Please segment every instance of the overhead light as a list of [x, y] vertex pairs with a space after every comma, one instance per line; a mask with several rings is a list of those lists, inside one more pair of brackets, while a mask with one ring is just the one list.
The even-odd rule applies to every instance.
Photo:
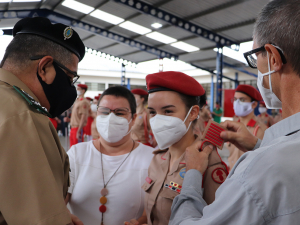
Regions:
[[155, 32], [150, 33], [146, 35], [146, 36], [150, 38], [161, 42], [167, 44], [172, 43], [177, 41], [177, 40], [173, 38], [168, 36], [155, 31]]
[[[224, 55], [231, 58], [241, 62], [247, 65], [247, 61], [245, 59], [243, 55], [243, 53], [251, 50], [253, 45], [253, 41], [248, 41], [250, 42], [244, 42], [240, 44], [239, 51], [232, 50], [232, 49], [228, 47], [224, 47], [223, 50], [223, 55]], [[231, 47], [236, 49], [239, 47], [237, 46], [231, 46]], [[214, 51], [217, 52], [218, 52], [218, 48], [214, 48]], [[221, 48], [219, 48], [219, 52], [222, 53]]]
[[137, 24], [129, 21], [125, 21], [125, 22], [120, 24], [119, 26], [123, 28], [127, 29], [133, 32], [143, 35], [147, 33], [151, 32], [151, 29], [149, 29], [140, 25]]
[[96, 10], [90, 14], [92, 16], [99, 19], [115, 25], [116, 25], [124, 21], [125, 20], [121, 18], [111, 14], [98, 9]]
[[[13, 0], [13, 2], [39, 2], [42, 0]], [[1, 1], [0, 0], [0, 2], [1, 2]]]
[[183, 50], [187, 52], [192, 52], [200, 50], [199, 48], [194, 46], [181, 41], [177, 42], [170, 45], [172, 46], [179, 49]]
[[154, 23], [152, 24], [151, 25], [151, 26], [157, 29], [162, 27], [162, 24], [158, 23]]
[[66, 0], [61, 4], [64, 6], [72, 9], [83, 13], [88, 14], [94, 10], [94, 8], [85, 4], [79, 2], [74, 0]]
[[0, 3], [8, 3], [12, 1], [9, 0], [0, 0]]

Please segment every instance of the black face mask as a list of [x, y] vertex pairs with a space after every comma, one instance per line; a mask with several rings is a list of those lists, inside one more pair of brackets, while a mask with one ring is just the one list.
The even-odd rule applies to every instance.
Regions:
[[52, 84], [48, 84], [43, 81], [37, 71], [37, 76], [43, 88], [45, 94], [50, 104], [50, 109], [49, 113], [51, 114], [52, 118], [56, 117], [60, 115], [72, 106], [77, 97], [77, 94], [75, 86], [71, 85], [71, 82], [69, 78], [65, 72], [54, 62], [53, 61], [53, 65], [54, 67], [56, 72], [56, 76]]

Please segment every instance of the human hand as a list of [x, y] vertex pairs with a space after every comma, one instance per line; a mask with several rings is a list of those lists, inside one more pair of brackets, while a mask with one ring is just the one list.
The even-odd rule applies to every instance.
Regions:
[[258, 140], [258, 138], [253, 135], [247, 128], [243, 123], [231, 121], [226, 121], [221, 123], [221, 125], [227, 128], [229, 130], [221, 132], [220, 137], [226, 141], [228, 141], [233, 144], [239, 149], [242, 151], [246, 152], [252, 150], [255, 146]]
[[123, 225], [140, 225], [140, 223], [135, 219], [131, 219], [128, 223], [127, 221], [123, 223], [125, 224]]
[[71, 225], [84, 225], [82, 221], [76, 216], [72, 214], [70, 214], [72, 222]]
[[78, 129], [76, 135], [77, 140], [81, 141], [82, 139], [81, 135], [81, 131], [82, 130]]
[[64, 123], [65, 121], [66, 123], [70, 122], [70, 119], [68, 117], [64, 117], [63, 121], [64, 119]]
[[202, 150], [200, 153], [199, 150], [200, 150], [203, 140], [196, 139], [196, 140], [192, 145], [187, 148], [186, 149], [185, 159], [186, 161], [186, 171], [191, 170], [189, 169], [194, 169], [198, 170], [201, 174], [204, 174], [208, 166], [208, 160], [209, 156], [213, 150], [214, 149], [213, 145], [209, 144], [203, 145]]

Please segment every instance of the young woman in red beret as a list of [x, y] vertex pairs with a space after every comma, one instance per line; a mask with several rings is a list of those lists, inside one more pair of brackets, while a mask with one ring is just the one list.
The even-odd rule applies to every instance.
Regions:
[[[151, 74], [146, 77], [147, 87], [149, 93], [148, 104], [148, 109], [151, 117], [150, 121], [151, 127], [159, 148], [154, 154], [152, 161], [148, 170], [148, 175], [142, 187], [146, 193], [145, 200], [145, 210], [142, 217], [133, 219], [125, 224], [135, 224], [164, 225], [168, 224], [171, 213], [171, 208], [173, 200], [176, 196], [180, 194], [184, 177], [186, 172], [185, 153], [186, 148], [191, 145], [197, 137], [193, 132], [193, 127], [196, 123], [199, 116], [199, 109], [206, 103], [205, 91], [201, 85], [193, 78], [183, 73], [170, 71], [168, 72], [160, 72], [155, 74]], [[225, 181], [227, 174], [227, 169], [215, 149], [210, 156], [208, 167], [204, 175], [204, 181], [202, 185], [204, 189], [203, 196], [208, 205], [213, 202], [215, 197], [215, 192], [220, 185]]]
[[153, 137], [153, 135], [151, 131], [149, 120], [149, 115], [145, 107], [146, 107], [148, 99], [148, 92], [142, 89], [133, 89], [131, 91], [136, 99], [137, 109], [136, 108], [137, 117], [131, 131], [132, 136], [131, 136], [133, 140], [140, 142], [144, 144], [152, 147], [156, 147], [156, 143]]

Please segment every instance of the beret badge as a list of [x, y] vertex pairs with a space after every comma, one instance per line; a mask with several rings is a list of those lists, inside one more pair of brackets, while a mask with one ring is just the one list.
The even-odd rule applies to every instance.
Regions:
[[73, 34], [73, 31], [71, 27], [66, 27], [64, 31], [64, 35], [63, 33], [64, 37], [64, 40], [71, 38]]

